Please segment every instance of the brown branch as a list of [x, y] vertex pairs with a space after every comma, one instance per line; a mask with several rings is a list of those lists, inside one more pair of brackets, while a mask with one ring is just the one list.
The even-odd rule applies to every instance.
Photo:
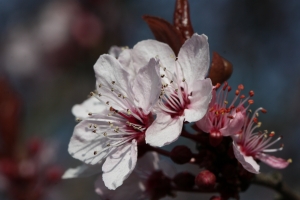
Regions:
[[282, 200], [300, 200], [300, 195], [287, 186], [287, 184], [283, 181], [282, 176], [279, 172], [274, 172], [276, 173], [268, 174], [257, 174], [253, 181], [254, 184], [261, 185], [272, 189], [280, 194]]

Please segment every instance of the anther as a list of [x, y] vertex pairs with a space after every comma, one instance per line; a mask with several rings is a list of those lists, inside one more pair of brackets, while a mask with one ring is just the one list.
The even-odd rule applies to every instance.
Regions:
[[98, 95], [100, 98], [102, 96], [100, 92]]
[[95, 155], [99, 152], [96, 151], [94, 151], [94, 155]]
[[227, 116], [227, 118], [231, 119], [235, 118], [232, 116]]
[[78, 122], [82, 121], [82, 119], [78, 118], [76, 118], [77, 123]]
[[98, 87], [101, 88], [102, 86], [102, 84], [99, 84]]
[[245, 97], [245, 95], [241, 95], [240, 98], [240, 99], [244, 99]]
[[275, 132], [273, 130], [271, 133], [270, 131], [269, 137], [273, 137], [275, 134]]
[[94, 133], [96, 133], [96, 130], [91, 131]]
[[232, 88], [231, 88], [229, 85], [227, 89], [228, 91], [229, 92], [230, 92]]
[[109, 105], [109, 101], [107, 101], [106, 104]]
[[240, 93], [240, 91], [238, 90], [237, 91], [236, 89], [235, 94], [237, 97]]
[[171, 85], [173, 82], [173, 80], [171, 80], [170, 83]]
[[105, 145], [109, 147], [111, 145], [109, 144]]
[[244, 88], [244, 87], [241, 83], [238, 87], [239, 90], [243, 90]]
[[112, 93], [114, 90], [114, 88], [111, 88]]
[[94, 96], [94, 92], [90, 92], [90, 96]]
[[288, 159], [287, 162], [292, 163], [292, 159]]
[[119, 94], [118, 97], [121, 97], [122, 95], [123, 94]]
[[112, 84], [115, 84], [115, 81], [112, 81]]
[[261, 127], [262, 123], [260, 122], [258, 122], [257, 125], [257, 127]]
[[164, 66], [163, 71], [166, 71], [166, 67], [165, 68]]
[[215, 89], [218, 89], [221, 85], [222, 84], [218, 83], [215, 85]]
[[185, 82], [186, 79], [184, 78], [183, 77], [182, 82]]
[[248, 102], [250, 105], [254, 103], [254, 100], [250, 99], [249, 98]]
[[261, 110], [262, 113], [267, 113], [267, 110], [263, 108]]
[[107, 134], [105, 131], [103, 134], [106, 138]]
[[89, 116], [92, 116], [92, 113], [88, 113]]
[[254, 91], [252, 89], [249, 93], [250, 97], [254, 96]]
[[163, 74], [162, 73], [161, 78], [164, 78], [166, 76]]
[[229, 101], [224, 101], [224, 105], [225, 103], [227, 106], [228, 102]]

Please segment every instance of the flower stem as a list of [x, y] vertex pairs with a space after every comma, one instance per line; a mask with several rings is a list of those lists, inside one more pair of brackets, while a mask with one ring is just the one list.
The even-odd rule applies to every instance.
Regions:
[[194, 134], [192, 134], [188, 132], [183, 128], [182, 133], [181, 131], [181, 136], [192, 140], [194, 141], [198, 141], [199, 139], [200, 138], [196, 135]]
[[294, 200], [300, 200], [300, 195], [298, 194], [290, 188], [287, 185], [282, 179], [282, 175], [278, 172], [274, 172], [276, 173], [268, 174], [260, 174], [256, 175], [253, 181], [254, 184], [261, 185], [272, 189], [279, 193], [283, 198], [283, 199]]

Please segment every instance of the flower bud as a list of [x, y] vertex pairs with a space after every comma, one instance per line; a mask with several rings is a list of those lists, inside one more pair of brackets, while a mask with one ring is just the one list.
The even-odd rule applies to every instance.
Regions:
[[185, 189], [189, 189], [193, 188], [193, 187], [195, 183], [195, 176], [192, 174], [188, 172], [180, 172], [182, 173], [178, 173], [174, 178], [173, 181], [176, 185], [177, 187]]
[[192, 156], [192, 154], [191, 150], [187, 147], [183, 145], [179, 145], [181, 146], [177, 146], [172, 149], [171, 154], [171, 158], [173, 161], [174, 162], [178, 164], [183, 164], [187, 163], [191, 160]]
[[223, 137], [222, 134], [218, 131], [213, 131], [212, 133], [211, 131], [209, 138], [210, 144], [214, 147], [218, 146], [222, 141]]
[[214, 174], [211, 172], [207, 170], [205, 170], [201, 172], [196, 176], [195, 181], [196, 184], [200, 189], [209, 191], [213, 190], [214, 187], [216, 182], [216, 178]]

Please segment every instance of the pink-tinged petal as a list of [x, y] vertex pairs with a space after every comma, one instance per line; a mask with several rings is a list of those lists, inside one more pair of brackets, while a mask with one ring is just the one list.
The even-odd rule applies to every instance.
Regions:
[[184, 111], [185, 116], [185, 120], [189, 122], [194, 122], [200, 120], [206, 113], [208, 109], [209, 104], [212, 98], [212, 84], [210, 79], [206, 79], [202, 80], [199, 80], [194, 82], [192, 87], [195, 89], [192, 92], [191, 96], [189, 96], [190, 103], [188, 106]]
[[178, 55], [178, 61], [180, 64], [182, 68], [185, 78], [189, 86], [190, 85], [196, 80], [202, 80], [205, 78], [208, 71], [209, 65], [209, 47], [207, 39], [207, 36], [203, 35], [194, 34], [190, 39], [186, 40], [182, 47], [181, 47], [180, 51]]
[[242, 112], [237, 112], [237, 113], [233, 115], [233, 119], [230, 119], [226, 127], [222, 128], [219, 130], [223, 136], [231, 136], [237, 134], [241, 129], [244, 124], [245, 116]]
[[62, 179], [77, 178], [84, 177], [88, 177], [96, 174], [101, 172], [101, 165], [90, 165], [84, 164], [75, 168], [71, 168], [66, 171], [65, 172], [62, 177]]
[[146, 138], [145, 136], [146, 143], [150, 144], [151, 146], [155, 146], [160, 147], [171, 143], [176, 140], [179, 136], [181, 132], [183, 124], [184, 117], [183, 116], [177, 117], [172, 118], [169, 114], [161, 113], [157, 113], [157, 117], [150, 127], [147, 129], [146, 134]]
[[110, 154], [106, 159], [102, 167], [103, 175], [102, 175], [104, 183], [109, 189], [114, 190], [121, 185], [122, 185], [123, 181], [129, 176], [135, 167], [136, 166], [137, 158], [137, 143], [134, 139], [131, 143], [127, 143], [123, 145], [118, 147], [113, 151]]
[[281, 158], [279, 158], [269, 155], [262, 153], [258, 154], [256, 156], [257, 160], [258, 159], [270, 166], [277, 169], [282, 169], [287, 167], [290, 163], [290, 162]]
[[163, 68], [167, 68], [170, 72], [175, 72], [175, 59], [176, 57], [173, 51], [167, 44], [153, 40], [145, 40], [136, 44], [133, 48], [134, 54], [133, 52], [135, 67], [137, 68], [142, 67], [147, 63], [148, 63], [151, 58], [154, 58], [158, 56], [158, 58], [162, 67]]
[[123, 185], [122, 185], [115, 190], [111, 190], [106, 187], [103, 181], [101, 176], [96, 180], [95, 185], [95, 189], [96, 193], [102, 197], [101, 199], [118, 200], [122, 200], [126, 199], [130, 200], [137, 199], [141, 200], [145, 198], [139, 198], [143, 196], [144, 189], [145, 187], [136, 173], [132, 173], [124, 182]]
[[233, 147], [234, 153], [236, 158], [244, 168], [245, 169], [250, 172], [256, 174], [260, 173], [259, 172], [260, 167], [257, 163], [253, 158], [252, 156], [248, 156], [244, 155], [242, 151], [241, 151], [239, 146], [234, 142], [233, 143]]
[[[98, 91], [99, 94], [106, 94], [100, 97], [100, 98], [105, 104], [108, 100], [110, 106], [111, 105], [116, 109], [122, 109], [114, 102], [118, 101], [118, 94], [115, 94], [117, 93], [111, 91], [112, 88], [117, 87], [117, 90], [123, 95], [128, 96], [127, 94], [122, 94], [124, 91], [128, 91], [129, 84], [128, 86], [129, 75], [122, 67], [120, 63], [117, 59], [110, 55], [107, 54], [101, 55], [94, 66], [94, 70], [96, 75], [97, 82], [96, 80], [96, 87]], [[101, 87], [98, 86], [101, 85]]]
[[151, 111], [152, 108], [156, 103], [158, 99], [161, 92], [161, 86], [162, 86], [161, 82], [160, 77], [158, 74], [159, 66], [159, 62], [153, 58], [149, 61], [148, 65], [146, 65], [139, 70], [137, 75], [134, 81], [133, 82], [132, 89], [134, 96], [138, 103], [138, 106], [143, 109], [144, 113], [147, 114]]
[[210, 122], [209, 123], [209, 118], [208, 116], [204, 116], [203, 118], [196, 122], [197, 127], [204, 132], [209, 133], [212, 128], [213, 128]]
[[[68, 147], [68, 150], [71, 156], [84, 162], [87, 164], [91, 164], [93, 165], [101, 162], [103, 158], [105, 158], [109, 151], [109, 149], [107, 149], [107, 145], [108, 141], [107, 137], [102, 136], [92, 132], [88, 127], [91, 123], [98, 125], [104, 125], [100, 122], [92, 121], [85, 120], [76, 125], [72, 136]], [[97, 151], [97, 154], [95, 154], [95, 151]]]
[[88, 117], [88, 113], [98, 113], [102, 112], [107, 109], [107, 106], [102, 102], [101, 102], [97, 99], [93, 97], [90, 97], [90, 98], [86, 100], [81, 104], [76, 104], [78, 105], [73, 106], [72, 110], [72, 114], [76, 117], [79, 118], [84, 118]]

